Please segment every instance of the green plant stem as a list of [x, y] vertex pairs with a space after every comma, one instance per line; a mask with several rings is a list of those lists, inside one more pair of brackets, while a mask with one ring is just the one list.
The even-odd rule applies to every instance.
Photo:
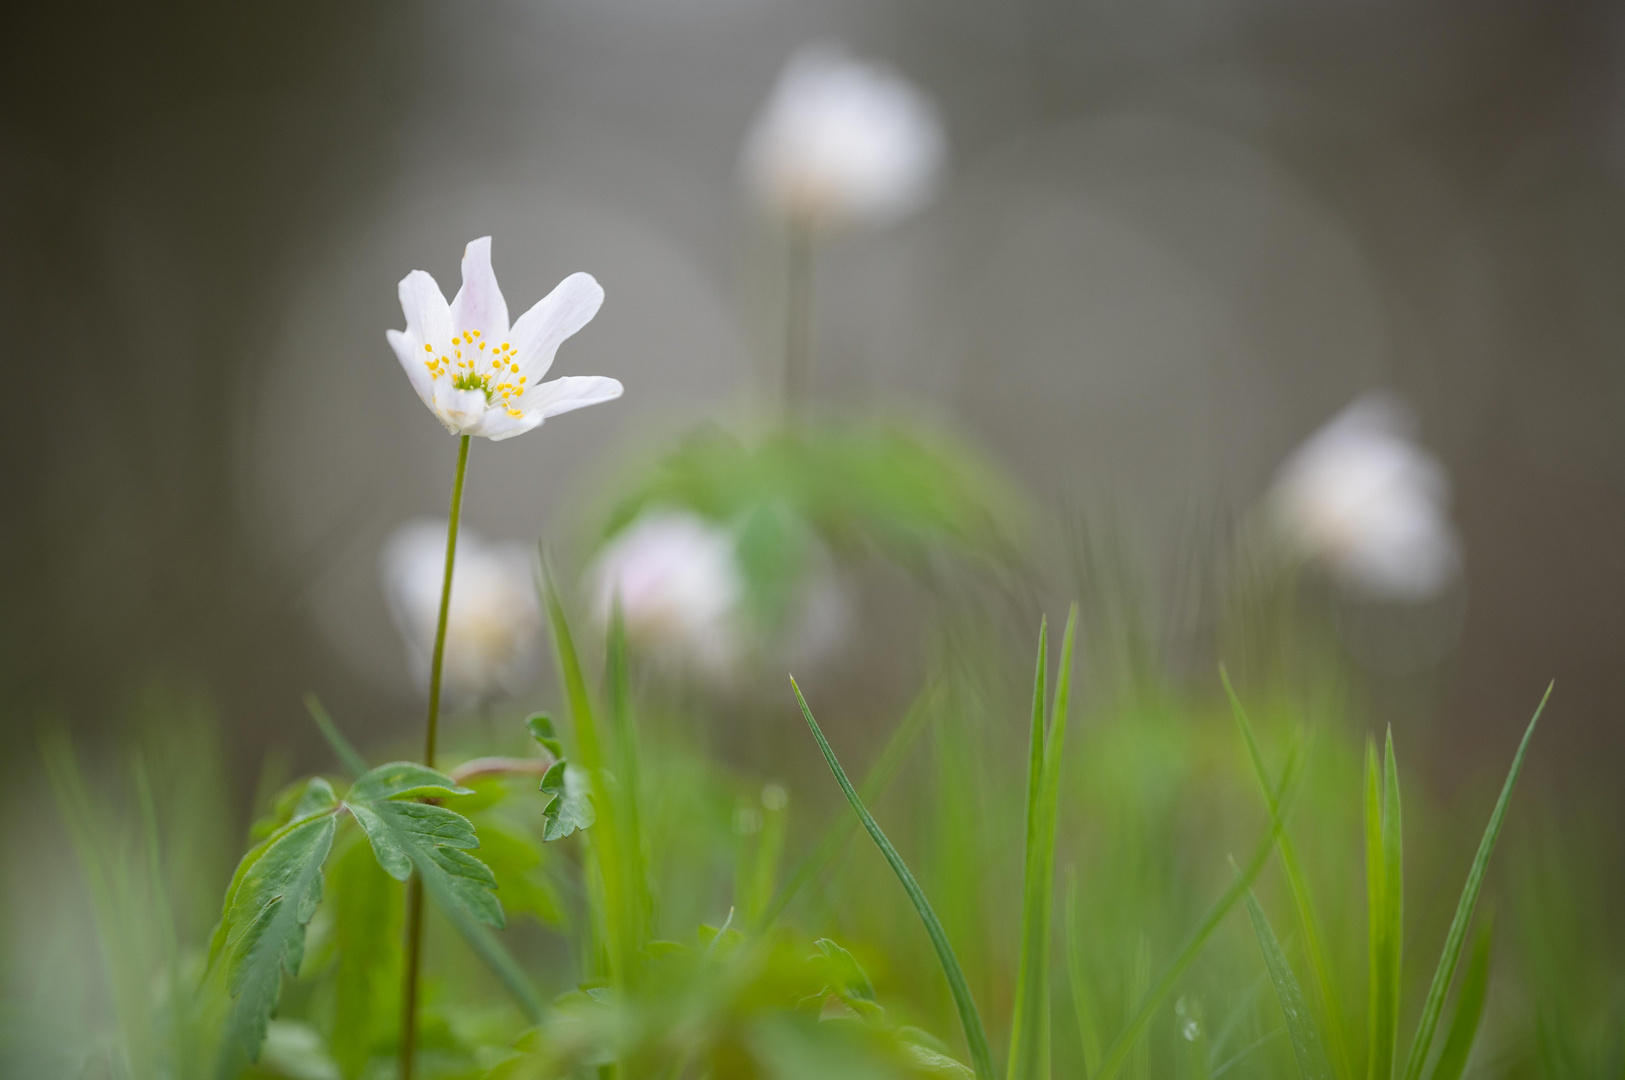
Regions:
[[788, 222], [786, 240], [786, 292], [783, 388], [785, 413], [788, 418], [797, 418], [804, 409], [810, 380], [811, 352], [811, 315], [813, 303], [813, 262], [812, 223], [799, 215]]
[[[464, 434], [460, 439], [449, 516], [443, 583], [431, 663], [423, 763], [432, 769], [435, 765], [443, 663], [462, 497], [471, 436]], [[406, 960], [403, 971], [401, 1030], [398, 1073], [400, 1080], [412, 1080], [415, 1053], [417, 1004], [422, 945], [423, 887], [422, 878], [415, 873], [408, 884]]]

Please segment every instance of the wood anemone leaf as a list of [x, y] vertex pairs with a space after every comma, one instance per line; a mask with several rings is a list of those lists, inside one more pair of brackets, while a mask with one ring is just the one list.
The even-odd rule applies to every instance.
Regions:
[[221, 963], [233, 1005], [227, 1023], [227, 1045], [240, 1045], [255, 1061], [280, 992], [282, 973], [296, 974], [303, 958], [306, 927], [321, 900], [323, 889], [322, 866], [330, 850], [337, 825], [333, 804], [284, 825], [244, 857], [230, 885], [210, 960]]
[[562, 759], [564, 754], [561, 740], [558, 737], [550, 714], [539, 712], [531, 715], [525, 722], [527, 730], [533, 739], [556, 760]]
[[485, 924], [502, 929], [506, 922], [495, 893], [496, 881], [490, 869], [468, 852], [480, 846], [472, 823], [461, 815], [438, 805], [393, 799], [365, 801], [351, 799], [346, 804], [370, 842], [380, 866], [393, 877], [404, 882], [415, 868], [436, 896], [446, 897]]
[[1267, 918], [1250, 889], [1246, 897], [1247, 908], [1281, 1008], [1300, 1074], [1303, 1080], [1333, 1080], [1334, 1074], [1329, 1063], [1319, 1031], [1309, 1010], [1307, 1001]]
[[872, 1003], [877, 1000], [873, 986], [866, 973], [847, 949], [828, 937], [815, 940], [815, 945], [828, 962], [832, 974], [842, 988], [843, 995]]
[[585, 830], [596, 823], [596, 813], [590, 795], [591, 781], [585, 769], [560, 759], [546, 773], [541, 783], [541, 791], [553, 797], [544, 810], [544, 842], [561, 839], [578, 830]]

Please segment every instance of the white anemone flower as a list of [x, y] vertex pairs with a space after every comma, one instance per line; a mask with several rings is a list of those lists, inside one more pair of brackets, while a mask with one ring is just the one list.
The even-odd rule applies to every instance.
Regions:
[[1369, 394], [1358, 399], [1306, 441], [1280, 469], [1269, 498], [1274, 524], [1300, 557], [1322, 560], [1345, 584], [1381, 600], [1416, 602], [1438, 594], [1455, 580], [1461, 565], [1458, 541], [1448, 517], [1449, 482], [1441, 464], [1414, 441], [1415, 419], [1403, 403], [1384, 395]]
[[744, 653], [739, 611], [746, 591], [731, 532], [687, 511], [649, 511], [606, 544], [588, 572], [595, 615], [605, 625], [618, 599], [628, 637], [668, 666], [696, 669], [703, 674], [723, 681], [733, 674]]
[[621, 397], [623, 387], [617, 379], [597, 376], [573, 376], [542, 382], [561, 343], [593, 319], [603, 300], [603, 290], [590, 274], [573, 273], [509, 327], [507, 306], [490, 265], [490, 236], [468, 243], [462, 261], [462, 286], [449, 306], [431, 274], [415, 269], [399, 282], [399, 296], [407, 324], [405, 332], [390, 330], [385, 334], [418, 395], [450, 433], [503, 440], [533, 429], [549, 417]]
[[915, 210], [931, 196], [946, 153], [946, 140], [938, 108], [919, 90], [888, 67], [853, 59], [838, 45], [824, 44], [802, 48], [788, 63], [745, 144], [742, 160], [744, 182], [763, 207], [774, 214], [822, 225], [857, 220], [881, 225]]
[[[454, 698], [485, 700], [522, 691], [533, 671], [540, 624], [528, 546], [516, 543], [487, 543], [464, 526], [459, 535], [448, 616], [442, 674], [445, 693]], [[427, 686], [439, 610], [445, 563], [447, 522], [421, 519], [401, 526], [386, 543], [381, 560], [381, 574], [391, 615], [406, 644], [413, 673], [420, 686]]]

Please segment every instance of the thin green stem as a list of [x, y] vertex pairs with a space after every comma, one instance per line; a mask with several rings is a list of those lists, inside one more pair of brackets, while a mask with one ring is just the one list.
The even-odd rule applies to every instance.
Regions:
[[443, 661], [463, 489], [471, 436], [463, 435], [460, 440], [449, 515], [443, 583], [431, 665], [424, 755], [423, 763], [431, 768], [435, 766]]
[[[442, 679], [442, 671], [462, 496], [471, 436], [464, 434], [460, 439], [449, 516], [443, 582], [431, 664], [423, 763], [433, 769], [435, 764]], [[417, 1004], [422, 943], [423, 885], [421, 877], [414, 874], [408, 887], [406, 960], [403, 971], [401, 1032], [398, 1073], [400, 1080], [412, 1080], [415, 1055]]]
[[813, 302], [813, 229], [810, 221], [797, 216], [788, 223], [786, 239], [786, 282], [783, 390], [786, 416], [796, 418], [803, 410], [807, 399], [811, 362], [811, 317]]

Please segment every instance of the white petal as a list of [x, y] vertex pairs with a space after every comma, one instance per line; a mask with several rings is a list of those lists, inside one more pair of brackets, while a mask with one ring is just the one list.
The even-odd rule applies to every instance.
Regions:
[[566, 278], [547, 296], [518, 319], [507, 337], [514, 347], [522, 371], [532, 383], [539, 381], [550, 368], [559, 345], [593, 318], [603, 301], [604, 291], [590, 274], [576, 273]]
[[490, 260], [491, 237], [487, 236], [472, 241], [466, 246], [462, 264], [462, 286], [450, 306], [454, 333], [479, 330], [483, 337], [494, 344], [505, 338], [509, 329], [507, 305], [498, 285]]
[[443, 350], [450, 342], [453, 332], [450, 311], [442, 293], [431, 275], [415, 269], [399, 282], [399, 297], [407, 323], [407, 334], [419, 342], [433, 345], [436, 350]]
[[488, 407], [484, 392], [480, 390], [458, 390], [453, 387], [448, 379], [437, 380], [434, 388], [435, 398], [433, 407], [436, 414], [453, 434], [473, 433], [469, 430], [479, 423]]
[[425, 363], [430, 355], [422, 349], [422, 344], [411, 335], [391, 329], [386, 331], [386, 337], [414, 388], [425, 405], [433, 407], [433, 378]]
[[512, 416], [503, 408], [498, 406], [489, 408], [477, 424], [467, 432], [470, 434], [484, 436], [496, 442], [519, 435], [540, 425], [545, 418], [539, 410], [530, 410], [518, 416]]
[[535, 411], [545, 418], [620, 398], [623, 392], [623, 385], [616, 379], [598, 376], [564, 377], [541, 384], [525, 394], [521, 402], [527, 412]]

